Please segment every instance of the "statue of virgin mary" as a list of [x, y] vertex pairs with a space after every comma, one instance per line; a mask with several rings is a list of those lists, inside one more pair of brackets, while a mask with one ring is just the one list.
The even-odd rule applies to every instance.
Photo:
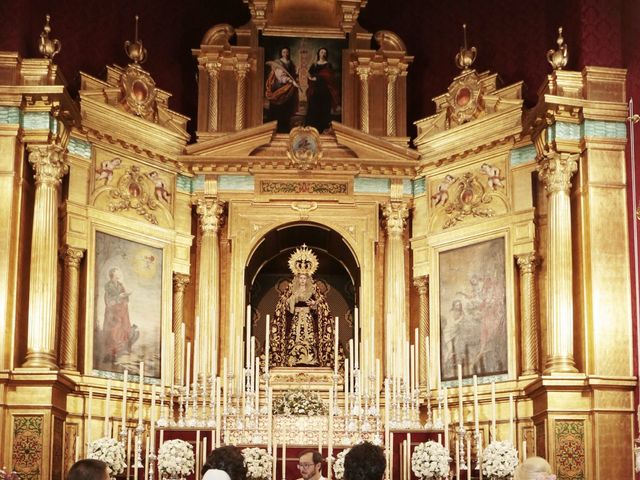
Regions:
[[334, 333], [330, 310], [325, 297], [317, 288], [312, 276], [318, 266], [317, 256], [305, 244], [290, 256], [288, 264], [291, 271], [294, 275], [287, 288], [283, 289], [277, 304], [274, 319], [271, 325], [270, 340], [270, 367], [293, 367], [297, 366], [312, 367], [333, 367], [334, 356], [333, 351]]

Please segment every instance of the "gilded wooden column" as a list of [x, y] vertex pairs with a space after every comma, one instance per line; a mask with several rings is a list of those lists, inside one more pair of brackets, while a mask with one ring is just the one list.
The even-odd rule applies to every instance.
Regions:
[[357, 66], [357, 71], [360, 81], [360, 129], [365, 133], [369, 133], [369, 82], [368, 80], [370, 72], [370, 67]]
[[385, 220], [385, 225], [387, 236], [385, 251], [384, 292], [384, 303], [387, 373], [392, 362], [393, 349], [397, 344], [397, 340], [402, 338], [402, 329], [406, 329], [405, 294], [405, 270], [403, 234], [408, 216], [408, 206], [406, 202], [398, 201], [392, 201], [382, 206], [382, 213]]
[[80, 264], [84, 254], [83, 250], [71, 247], [67, 245], [61, 250], [61, 256], [64, 263], [63, 278], [62, 303], [62, 315], [60, 357], [61, 368], [69, 370], [77, 370], [78, 317], [79, 289], [79, 274]]
[[235, 71], [237, 80], [236, 110], [235, 123], [236, 131], [246, 128], [247, 108], [247, 75], [250, 65], [246, 62], [237, 62]]
[[397, 101], [396, 86], [399, 70], [397, 67], [389, 66], [385, 70], [387, 77], [387, 127], [386, 132], [387, 136], [396, 136], [396, 118], [397, 114], [396, 109]]
[[35, 171], [36, 189], [35, 193], [30, 266], [27, 353], [23, 367], [46, 368], [56, 368], [55, 340], [56, 328], [57, 263], [58, 245], [58, 214], [59, 188], [62, 178], [69, 170], [63, 159], [64, 149], [57, 145], [28, 145], [29, 160]]
[[548, 347], [544, 370], [544, 374], [577, 372], [573, 355], [573, 301], [572, 278], [571, 210], [569, 193], [571, 185], [570, 178], [577, 170], [577, 155], [552, 152], [541, 159], [538, 168], [539, 176], [545, 187], [548, 198], [548, 247], [546, 260], [548, 285], [547, 318], [547, 337]]
[[184, 363], [184, 353], [182, 349], [181, 329], [184, 321], [184, 291], [190, 280], [189, 276], [184, 274], [174, 273], [173, 280], [173, 323], [172, 327], [174, 334], [173, 378], [176, 385], [183, 385], [182, 370], [182, 366]]
[[427, 356], [426, 339], [430, 334], [429, 309], [429, 280], [428, 276], [425, 276], [414, 279], [414, 286], [417, 288], [419, 296], [419, 356], [420, 360], [419, 369], [420, 374], [419, 377], [421, 387], [427, 385], [427, 374], [426, 370], [428, 361]]
[[218, 96], [219, 86], [218, 88], [219, 73], [221, 65], [219, 62], [213, 62], [206, 65], [209, 76], [208, 108], [208, 129], [211, 133], [217, 131], [218, 127]]
[[[199, 374], [211, 373], [214, 366], [212, 362], [212, 349], [217, 349], [219, 344], [218, 340], [219, 334], [219, 295], [220, 285], [219, 281], [220, 273], [218, 233], [223, 221], [223, 203], [213, 197], [203, 196], [198, 199], [196, 211], [199, 217], [201, 232], [201, 238], [198, 271], [198, 296], [196, 313], [199, 317], [198, 368]], [[214, 375], [218, 373], [214, 371]]]
[[529, 375], [539, 373], [539, 348], [538, 325], [537, 295], [534, 280], [535, 269], [537, 261], [534, 251], [530, 253], [517, 256], [517, 261], [520, 271], [520, 300], [522, 368], [522, 375]]

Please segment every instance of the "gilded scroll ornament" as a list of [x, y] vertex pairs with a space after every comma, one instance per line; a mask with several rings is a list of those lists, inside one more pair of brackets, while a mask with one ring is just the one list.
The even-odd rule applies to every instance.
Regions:
[[[110, 188], [109, 195], [112, 199], [108, 205], [109, 210], [113, 212], [132, 210], [143, 217], [152, 224], [158, 224], [157, 218], [152, 212], [159, 208], [159, 200], [153, 198], [148, 189], [149, 174], [142, 174], [138, 166], [130, 166], [119, 179], [115, 187]], [[156, 184], [155, 188], [157, 197], [158, 186]], [[166, 189], [166, 185], [163, 181], [164, 189]]]
[[474, 71], [470, 71], [457, 79], [448, 87], [447, 103], [449, 108], [449, 120], [457, 124], [463, 124], [477, 117], [483, 108], [482, 87], [478, 76]]
[[[439, 205], [444, 207], [444, 210], [448, 217], [443, 226], [443, 230], [453, 226], [468, 216], [479, 217], [491, 217], [494, 213], [493, 209], [484, 206], [492, 202], [491, 193], [493, 189], [490, 187], [486, 188], [476, 175], [470, 172], [467, 172], [457, 179], [448, 174], [445, 178], [438, 186], [438, 191], [431, 196], [434, 201], [434, 207]], [[449, 188], [456, 184], [457, 189], [449, 203]]]
[[318, 162], [322, 157], [323, 153], [319, 133], [314, 127], [294, 127], [290, 133], [288, 143], [287, 156], [294, 166], [302, 170], [309, 170], [316, 166]]

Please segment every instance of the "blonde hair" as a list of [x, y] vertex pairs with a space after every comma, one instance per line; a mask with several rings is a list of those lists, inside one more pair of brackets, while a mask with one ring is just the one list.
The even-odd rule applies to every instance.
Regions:
[[555, 475], [553, 475], [549, 463], [541, 457], [534, 456], [528, 458], [521, 464], [517, 468], [514, 475], [514, 480], [548, 480], [555, 479]]

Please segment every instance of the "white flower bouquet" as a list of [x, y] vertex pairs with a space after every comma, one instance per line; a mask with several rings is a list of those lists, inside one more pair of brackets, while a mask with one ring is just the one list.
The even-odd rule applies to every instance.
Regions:
[[183, 440], [176, 439], [164, 442], [160, 447], [158, 453], [158, 468], [160, 473], [165, 477], [177, 477], [182, 478], [187, 476], [194, 472], [195, 460], [192, 445]]
[[242, 451], [247, 469], [247, 478], [255, 480], [270, 480], [272, 476], [273, 456], [268, 453], [264, 448], [244, 448]]
[[344, 477], [344, 465], [345, 457], [350, 450], [350, 448], [346, 448], [348, 449], [343, 450], [337, 454], [337, 457], [333, 465], [333, 469], [335, 476], [336, 480], [342, 480]]
[[113, 477], [123, 472], [126, 466], [125, 461], [125, 450], [124, 445], [112, 438], [104, 437], [91, 442], [88, 447], [88, 458], [103, 461], [107, 466], [109, 476]]
[[444, 446], [437, 442], [433, 441], [417, 444], [414, 450], [411, 459], [411, 466], [412, 470], [417, 477], [424, 479], [433, 479], [446, 478], [449, 474], [450, 468], [449, 463], [450, 459], [447, 451]]
[[513, 475], [518, 464], [518, 455], [517, 451], [511, 443], [506, 441], [492, 441], [489, 445], [483, 452], [482, 457], [482, 472], [484, 476], [497, 479], [508, 478]]
[[273, 405], [274, 414], [295, 415], [326, 415], [328, 412], [327, 406], [323, 402], [318, 393], [310, 391], [294, 390], [288, 392], [283, 396], [276, 400]]

